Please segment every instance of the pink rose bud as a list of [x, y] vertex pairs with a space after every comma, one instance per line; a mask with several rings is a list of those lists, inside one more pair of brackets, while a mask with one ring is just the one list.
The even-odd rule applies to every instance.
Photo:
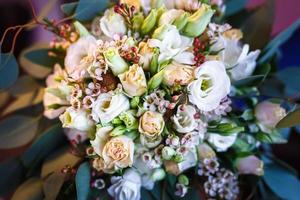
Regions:
[[256, 156], [250, 155], [252, 156], [249, 156], [237, 159], [236, 164], [236, 166], [240, 174], [253, 174], [258, 176], [262, 176], [264, 174], [263, 167], [263, 161], [262, 161], [258, 158]]
[[286, 113], [285, 109], [280, 106], [280, 104], [273, 103], [268, 101], [264, 101], [260, 103], [255, 107], [255, 116], [258, 121], [260, 127], [264, 132], [271, 133], [273, 128], [275, 128], [277, 123], [286, 115]]

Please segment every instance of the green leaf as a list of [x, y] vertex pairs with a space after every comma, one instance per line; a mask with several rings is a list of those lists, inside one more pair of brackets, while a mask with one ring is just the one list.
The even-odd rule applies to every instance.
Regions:
[[15, 96], [19, 96], [26, 93], [34, 91], [40, 88], [40, 86], [37, 82], [36, 80], [35, 80], [31, 77], [27, 75], [22, 75], [24, 76], [20, 76], [14, 84], [7, 90], [11, 95]]
[[273, 163], [271, 164], [267, 164], [265, 167], [265, 173], [263, 179], [273, 192], [283, 199], [294, 200], [298, 199], [298, 197], [300, 189], [300, 182], [298, 178], [290, 171], [282, 166]]
[[297, 21], [290, 26], [285, 30], [276, 36], [272, 41], [268, 43], [268, 45], [264, 48], [263, 53], [258, 62], [261, 63], [263, 63], [269, 60], [277, 51], [279, 47], [283, 44], [292, 36], [295, 31], [297, 31], [300, 26], [300, 19], [297, 20]]
[[18, 159], [14, 158], [13, 159], [7, 160], [1, 163], [0, 166], [0, 196], [4, 195], [10, 192], [21, 183], [23, 176], [23, 171], [24, 169], [21, 163]]
[[281, 120], [280, 120], [276, 126], [276, 128], [284, 128], [296, 126], [300, 124], [300, 108], [297, 108], [297, 109], [289, 113]]
[[16, 80], [18, 76], [19, 72], [19, 69], [18, 64], [13, 54], [9, 53], [4, 53], [6, 54], [0, 53], [0, 90], [5, 89], [12, 85]]
[[26, 49], [22, 51], [19, 59], [20, 65], [28, 74], [36, 78], [44, 79], [52, 70], [51, 69], [55, 63], [59, 62], [60, 61], [56, 58], [52, 57], [51, 58], [48, 56], [48, 52], [47, 52], [49, 49], [48, 45], [42, 44], [36, 44], [31, 47]]
[[243, 86], [250, 85], [254, 82], [259, 82], [263, 80], [265, 76], [263, 75], [252, 75], [254, 76], [250, 76], [246, 78], [236, 81], [233, 83], [234, 85], [239, 87]]
[[42, 182], [39, 178], [33, 177], [24, 182], [15, 192], [11, 199], [12, 200], [21, 200], [19, 199], [26, 200], [41, 200], [43, 199]]
[[80, 21], [89, 21], [93, 19], [102, 12], [106, 9], [108, 8], [110, 1], [108, 0], [81, 0], [78, 2], [78, 6], [76, 7], [75, 14], [75, 19], [79, 20]]
[[88, 199], [90, 192], [90, 178], [91, 176], [90, 171], [90, 167], [88, 162], [85, 162], [80, 165], [77, 171], [76, 177], [75, 178], [77, 195], [77, 199], [80, 200], [88, 200]]
[[78, 2], [72, 2], [70, 3], [62, 4], [61, 7], [60, 7], [63, 13], [68, 16], [72, 15], [75, 11], [76, 8], [78, 4]]
[[60, 171], [61, 169], [67, 165], [71, 166], [69, 167], [74, 167], [81, 159], [81, 158], [76, 156], [71, 153], [69, 148], [65, 147], [59, 149], [47, 157], [43, 164], [41, 171], [41, 177], [43, 178], [56, 171]]
[[16, 115], [5, 119], [0, 122], [0, 128], [1, 132], [0, 137], [0, 149], [7, 149], [14, 148], [26, 145], [27, 144], [32, 141], [36, 134], [37, 129], [38, 127], [38, 123], [37, 123], [40, 118], [35, 118], [24, 116], [20, 116]]
[[244, 9], [247, 3], [247, 0], [228, 0], [227, 2], [226, 0], [226, 5], [225, 16], [229, 16], [234, 14]]
[[28, 168], [34, 169], [36, 167], [40, 164], [42, 160], [52, 152], [57, 149], [60, 145], [66, 141], [65, 137], [64, 135], [60, 124], [58, 124], [51, 127], [44, 132], [25, 152], [20, 158], [24, 166]]

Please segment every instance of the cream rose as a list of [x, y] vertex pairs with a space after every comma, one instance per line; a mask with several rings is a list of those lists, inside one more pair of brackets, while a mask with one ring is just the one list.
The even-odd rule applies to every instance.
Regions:
[[93, 125], [93, 123], [89, 116], [89, 114], [84, 110], [77, 110], [72, 107], [70, 107], [66, 109], [66, 111], [58, 118], [60, 119], [62, 123], [64, 128], [73, 128], [82, 131], [87, 131], [91, 129]]
[[134, 96], [140, 96], [145, 93], [147, 89], [147, 85], [145, 75], [143, 70], [142, 67], [141, 67], [136, 64], [129, 67], [129, 70], [119, 75], [118, 76], [123, 86], [124, 91], [129, 95], [133, 97]]
[[179, 17], [185, 13], [183, 10], [172, 9], [170, 10], [169, 10], [163, 13], [159, 19], [158, 25], [161, 26], [167, 24], [172, 24], [175, 20], [175, 19]]
[[107, 92], [109, 93], [104, 93], [100, 94], [96, 100], [92, 105], [92, 114], [91, 114], [93, 118], [96, 122], [107, 123], [114, 119], [116, 117], [121, 113], [124, 111], [128, 110], [130, 108], [130, 104], [128, 99], [125, 95], [120, 92]]
[[65, 68], [70, 77], [76, 80], [80, 79], [87, 76], [87, 71], [88, 67], [92, 65], [94, 61], [94, 53], [97, 47], [96, 39], [92, 36], [86, 36], [81, 38], [70, 46], [67, 50], [67, 53], [65, 59]]
[[146, 111], [141, 117], [139, 123], [139, 132], [141, 133], [140, 138], [143, 145], [149, 148], [153, 148], [157, 146], [161, 141], [162, 139], [161, 134], [164, 128], [165, 123], [162, 114], [158, 113], [159, 112]]
[[219, 61], [208, 61], [204, 63], [199, 67], [195, 71], [195, 75], [196, 79], [188, 85], [188, 89], [190, 93], [189, 98], [190, 102], [197, 106], [201, 111], [210, 111], [218, 107], [222, 99], [228, 95], [230, 91], [230, 86], [231, 86], [229, 77], [226, 73], [224, 64]]
[[178, 105], [177, 113], [172, 118], [172, 120], [174, 124], [174, 128], [180, 133], [187, 133], [193, 131], [198, 125], [198, 124], [195, 119], [194, 115], [196, 114], [196, 110], [193, 106], [189, 105], [180, 105], [179, 107]]
[[171, 64], [167, 65], [164, 69], [164, 74], [163, 79], [164, 83], [168, 85], [168, 86], [172, 86], [176, 84], [183, 85], [188, 85], [194, 78], [194, 73], [193, 75], [194, 69], [192, 66], [180, 64], [174, 61]]
[[194, 56], [192, 52], [186, 50], [188, 50], [191, 46], [192, 48], [192, 40], [191, 38], [180, 35], [178, 30], [177, 30], [176, 26], [167, 24], [158, 28], [154, 31], [153, 38], [155, 39], [150, 39], [149, 42], [149, 46], [152, 47], [157, 47], [160, 49], [160, 53], [158, 59], [159, 63], [169, 59], [172, 59], [179, 63], [185, 64], [189, 64], [191, 65], [195, 63], [194, 60]]
[[131, 138], [124, 136], [110, 137], [109, 134], [114, 128], [110, 126], [102, 127], [97, 130], [95, 139], [90, 142], [96, 154], [98, 154], [103, 160], [99, 160], [94, 164], [100, 169], [107, 173], [112, 173], [119, 169], [128, 167], [133, 164], [134, 144]]
[[267, 133], [271, 133], [274, 128], [275, 128], [277, 123], [283, 118], [284, 118], [286, 114], [286, 110], [280, 106], [280, 104], [273, 103], [268, 101], [264, 101], [260, 103], [255, 107], [255, 116], [258, 122], [258, 124], [262, 131], [266, 132]]
[[113, 8], [105, 11], [104, 15], [100, 20], [100, 27], [102, 31], [107, 37], [112, 38], [116, 35], [122, 36], [125, 35], [127, 30], [124, 18], [119, 14], [115, 12], [114, 12]]

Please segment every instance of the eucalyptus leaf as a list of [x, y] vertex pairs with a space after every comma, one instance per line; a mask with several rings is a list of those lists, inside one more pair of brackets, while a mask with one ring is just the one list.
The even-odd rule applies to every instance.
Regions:
[[74, 167], [81, 159], [81, 158], [76, 156], [71, 153], [69, 148], [65, 147], [62, 148], [56, 151], [47, 157], [43, 164], [41, 171], [41, 177], [43, 178], [52, 173], [56, 171], [60, 171], [61, 169], [67, 165]]
[[296, 126], [300, 124], [300, 108], [298, 108], [293, 111], [289, 113], [281, 120], [280, 120], [276, 126], [276, 128], [284, 128]]
[[274, 163], [272, 164], [267, 164], [264, 169], [265, 173], [263, 177], [264, 180], [271, 190], [277, 195], [283, 199], [294, 200], [298, 199], [298, 197], [300, 189], [300, 182], [298, 178], [291, 172], [288, 169]]
[[79, 0], [78, 5], [75, 10], [75, 19], [79, 20], [80, 21], [89, 21], [93, 19], [102, 12], [106, 9], [107, 9], [110, 3], [110, 1], [108, 0]]
[[61, 188], [62, 187], [65, 180], [65, 176], [67, 176], [59, 171], [51, 174], [47, 177], [46, 178], [43, 183], [43, 191], [45, 196], [45, 200], [51, 200], [56, 199], [57, 195], [58, 195]]
[[6, 104], [7, 104], [8, 101], [10, 97], [9, 93], [7, 91], [4, 91], [0, 92], [0, 108], [4, 106]]
[[33, 177], [24, 182], [15, 192], [12, 197], [11, 200], [21, 200], [19, 199], [26, 200], [41, 200], [43, 199], [42, 182], [39, 178]]
[[272, 40], [268, 43], [268, 45], [264, 48], [262, 56], [260, 57], [258, 62], [261, 63], [263, 63], [269, 60], [277, 51], [279, 47], [283, 44], [292, 36], [295, 31], [297, 31], [300, 26], [300, 20], [299, 18], [296, 22], [291, 25], [285, 30], [279, 34]]
[[73, 14], [74, 14], [76, 8], [78, 4], [78, 2], [72, 2], [70, 3], [62, 4], [60, 8], [61, 8], [62, 12], [66, 15], [69, 16]]
[[90, 167], [88, 162], [85, 162], [81, 164], [78, 169], [77, 172], [75, 179], [76, 184], [77, 198], [79, 200], [87, 200], [89, 199], [90, 191], [90, 178], [91, 176], [90, 171]]
[[236, 13], [242, 10], [246, 7], [247, 1], [248, 0], [228, 0], [226, 1], [226, 5], [225, 16], [227, 17]]
[[290, 88], [294, 89], [299, 92], [300, 90], [299, 78], [300, 72], [300, 67], [288, 67], [288, 68], [278, 71], [275, 75], [277, 79], [278, 79], [284, 84], [286, 88]]
[[14, 84], [7, 90], [10, 94], [14, 96], [18, 96], [26, 93], [34, 91], [40, 88], [41, 87], [37, 82], [36, 80], [35, 80], [31, 77], [27, 75], [22, 75], [24, 76], [20, 76]]
[[25, 152], [20, 158], [24, 166], [25, 166], [34, 170], [41, 162], [47, 156], [52, 152], [57, 149], [60, 145], [64, 143], [66, 140], [64, 135], [60, 124], [56, 124], [58, 125], [54, 125], [45, 131]]
[[12, 53], [0, 53], [0, 90], [8, 88], [10, 86], [15, 82], [17, 78], [19, 73], [19, 69], [18, 64], [15, 57]]
[[37, 123], [40, 118], [35, 118], [24, 116], [14, 115], [16, 116], [12, 116], [5, 119], [0, 122], [0, 128], [1, 132], [0, 137], [0, 149], [7, 149], [14, 148], [26, 145], [27, 144], [32, 141], [36, 134], [37, 129], [38, 127], [38, 123]]
[[4, 196], [6, 194], [10, 192], [21, 183], [23, 177], [23, 173], [24, 169], [21, 163], [18, 159], [14, 158], [13, 159], [7, 160], [1, 163], [0, 166], [0, 196]]

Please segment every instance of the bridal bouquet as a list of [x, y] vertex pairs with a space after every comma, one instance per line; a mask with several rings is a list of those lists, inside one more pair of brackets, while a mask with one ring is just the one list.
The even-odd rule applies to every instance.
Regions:
[[[39, 143], [39, 138], [21, 157], [21, 163], [28, 169], [40, 162], [44, 163], [41, 176], [45, 181], [42, 185], [43, 191], [40, 195], [50, 199], [73, 199], [76, 192], [77, 199], [153, 200], [166, 199], [226, 199], [226, 200], [276, 197], [286, 198], [285, 193], [295, 194], [300, 186], [299, 181], [286, 166], [274, 158], [269, 147], [269, 143], [285, 143], [285, 139], [280, 128], [296, 125], [299, 121], [299, 111], [296, 104], [285, 99], [271, 98], [267, 95], [262, 95], [260, 86], [272, 68], [268, 63], [272, 56], [267, 50], [254, 49], [244, 42], [244, 34], [242, 30], [233, 27], [224, 21], [225, 4], [220, 0], [204, 1], [193, 0], [169, 1], [123, 0], [117, 3], [80, 0], [81, 1], [63, 5], [62, 10], [70, 16], [71, 23], [57, 22], [45, 19], [42, 24], [56, 35], [43, 54], [34, 55], [33, 51], [27, 51], [21, 63], [29, 64], [30, 57], [38, 56], [31, 60], [49, 61], [53, 67], [52, 73], [41, 71], [37, 73], [43, 77], [47, 76], [43, 95], [44, 116], [60, 124], [49, 129], [41, 137], [46, 143]], [[40, 158], [59, 146], [64, 137], [60, 130], [60, 126], [71, 143], [71, 149], [63, 150], [63, 154], [55, 153], [44, 161]], [[289, 190], [278, 184], [293, 184]], [[58, 131], [61, 136], [51, 136], [45, 137]], [[27, 173], [36, 175], [37, 169]], [[30, 184], [40, 183], [38, 178]], [[19, 188], [15, 195], [22, 195]], [[27, 70], [30, 75], [34, 69]], [[1, 53], [2, 63], [5, 58]], [[34, 154], [32, 149], [38, 150]]]

